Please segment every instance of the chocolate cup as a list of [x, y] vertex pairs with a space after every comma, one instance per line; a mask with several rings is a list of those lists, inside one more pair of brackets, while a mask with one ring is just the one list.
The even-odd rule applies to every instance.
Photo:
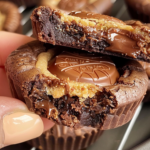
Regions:
[[148, 4], [147, 2], [149, 1], [145, 0], [125, 0], [128, 10], [129, 13], [132, 18], [135, 19], [139, 20], [145, 23], [150, 23], [150, 9], [149, 11], [150, 4], [150, 0]]
[[91, 145], [102, 135], [103, 131], [89, 127], [85, 127], [81, 129], [75, 130], [71, 128], [63, 126], [57, 125], [54, 126], [54, 127], [47, 131], [38, 138], [28, 141], [28, 145], [29, 144], [39, 149], [46, 150], [79, 150], [85, 148], [86, 148]]
[[22, 33], [21, 17], [21, 15], [18, 11], [18, 7], [14, 4], [10, 2], [6, 1], [0, 1], [0, 12], [4, 15], [5, 15], [6, 18], [3, 25], [2, 30], [10, 32], [21, 33]]

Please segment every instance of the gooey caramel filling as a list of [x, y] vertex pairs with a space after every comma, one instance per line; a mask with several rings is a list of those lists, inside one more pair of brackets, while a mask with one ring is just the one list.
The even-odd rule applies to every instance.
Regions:
[[[58, 80], [62, 79], [66, 80], [67, 83], [69, 88], [68, 90], [68, 94], [72, 97], [73, 96], [77, 96], [81, 99], [79, 100], [82, 101], [86, 98], [90, 97], [90, 98], [94, 96], [96, 92], [100, 91], [101, 87], [102, 86], [106, 86], [113, 85], [119, 77], [119, 74], [113, 62], [108, 58], [87, 56], [83, 55], [82, 56], [78, 54], [71, 54], [67, 52], [64, 52], [57, 56], [54, 61], [50, 61], [53, 56], [53, 55], [50, 50], [49, 52], [44, 52], [39, 55], [38, 58], [36, 65], [36, 68], [40, 69], [41, 73], [47, 76], [52, 79], [58, 79]], [[45, 84], [45, 86], [47, 90], [47, 95], [51, 95], [55, 98], [59, 98], [65, 95], [66, 93], [65, 88], [63, 84], [59, 86], [55, 87], [49, 87], [49, 86]]]

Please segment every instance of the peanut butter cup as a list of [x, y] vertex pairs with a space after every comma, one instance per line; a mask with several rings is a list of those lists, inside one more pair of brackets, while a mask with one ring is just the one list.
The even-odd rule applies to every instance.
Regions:
[[39, 5], [44, 6], [50, 6], [50, 7], [59, 9], [69, 13], [70, 11], [81, 10], [88, 11], [96, 13], [105, 14], [109, 14], [112, 6], [113, 5], [113, 1], [111, 0], [73, 0], [75, 1], [69, 0], [41, 0], [41, 3], [40, 1]]
[[138, 21], [131, 21], [127, 23], [115, 18], [109, 16], [97, 14], [86, 12], [76, 11], [78, 12], [72, 12], [68, 15], [59, 11], [59, 10], [52, 9], [48, 7], [41, 6], [33, 11], [31, 18], [34, 33], [38, 40], [46, 43], [50, 43], [54, 45], [58, 45], [70, 47], [80, 49], [91, 52], [103, 53], [106, 54], [119, 56], [132, 59], [136, 59], [144, 61], [150, 62], [150, 40], [149, 36], [150, 32], [150, 26], [145, 25]]
[[14, 4], [10, 2], [0, 1], [0, 31], [2, 30], [6, 31], [11, 32], [21, 33], [22, 29], [21, 31], [21, 15], [18, 11], [18, 7]]
[[84, 127], [80, 129], [76, 130], [73, 129], [68, 127], [59, 125], [55, 125], [54, 127], [47, 131], [38, 138], [31, 140], [28, 143], [33, 146], [41, 150], [80, 150], [85, 148], [91, 145], [102, 135], [103, 131], [90, 127]]
[[132, 117], [136, 109], [142, 100], [146, 92], [148, 84], [148, 78], [143, 68], [137, 61], [118, 58], [112, 59], [99, 54], [90, 54], [87, 52], [78, 51], [75, 49], [68, 50], [61, 47], [54, 47], [49, 44], [45, 44], [38, 41], [34, 41], [20, 47], [9, 56], [6, 63], [6, 70], [13, 96], [26, 102], [29, 109], [43, 117], [50, 119], [60, 124], [74, 128], [80, 128], [84, 126], [90, 126], [100, 128], [104, 130], [118, 127], [128, 122]]

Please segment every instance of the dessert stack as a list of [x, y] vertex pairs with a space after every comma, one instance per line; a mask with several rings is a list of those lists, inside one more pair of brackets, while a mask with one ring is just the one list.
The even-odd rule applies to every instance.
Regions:
[[[124, 22], [118, 19], [109, 16], [97, 14], [89, 12], [75, 11], [67, 14], [59, 10], [44, 6], [42, 6], [35, 9], [32, 14], [31, 18], [34, 35], [38, 41], [34, 41], [20, 47], [9, 56], [6, 63], [6, 69], [8, 78], [13, 96], [20, 99], [26, 103], [29, 109], [43, 117], [50, 119], [61, 126], [55, 126], [55, 132], [52, 130], [41, 136], [40, 140], [36, 139], [32, 144], [39, 143], [35, 141], [41, 141], [43, 149], [48, 149], [49, 141], [59, 141], [63, 145], [59, 148], [67, 149], [65, 148], [75, 149], [76, 143], [81, 144], [76, 148], [83, 148], [89, 145], [99, 134], [99, 130], [106, 130], [115, 128], [123, 125], [131, 120], [135, 111], [145, 96], [148, 85], [148, 78], [146, 72], [137, 60], [150, 62], [149, 51], [149, 27], [138, 21], [132, 21]], [[76, 136], [64, 136], [70, 132]], [[81, 143], [77, 142], [79, 137], [82, 141]], [[58, 149], [55, 143], [53, 149]], [[57, 136], [61, 134], [62, 136]]]

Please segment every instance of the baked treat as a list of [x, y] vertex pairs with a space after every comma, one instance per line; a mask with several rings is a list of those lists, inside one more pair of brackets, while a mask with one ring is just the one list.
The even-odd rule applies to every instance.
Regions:
[[[65, 52], [60, 53], [59, 50], [63, 51], [64, 47], [56, 47], [52, 48], [52, 45], [42, 43], [38, 41], [33, 41], [19, 48], [8, 57], [6, 64], [6, 70], [11, 89], [13, 96], [26, 102], [29, 109], [43, 117], [50, 119], [60, 124], [74, 128], [80, 128], [84, 126], [90, 126], [100, 128], [104, 130], [118, 127], [128, 122], [132, 117], [136, 109], [142, 100], [146, 92], [148, 84], [148, 78], [142, 66], [136, 61], [125, 59], [116, 59], [112, 60], [108, 57], [96, 54], [80, 53], [83, 51], [72, 50], [68, 50], [65, 47]], [[60, 71], [63, 73], [59, 76]], [[52, 65], [55, 69], [51, 69]]]
[[150, 62], [150, 37], [149, 39], [150, 27], [145, 25], [138, 21], [128, 21], [128, 24], [118, 19], [109, 16], [91, 13], [85, 12], [71, 12], [70, 15], [65, 14], [57, 10], [52, 9], [48, 7], [41, 6], [33, 11], [31, 16], [33, 31], [38, 40], [46, 43], [50, 43], [54, 45], [60, 45], [80, 49], [85, 50], [90, 52], [94, 52], [106, 54], [119, 56], [128, 58], [137, 59], [144, 61]]
[[10, 2], [0, 1], [0, 30], [9, 31], [7, 32], [12, 32], [21, 33], [22, 29], [21, 31], [21, 15], [18, 11], [18, 9], [16, 5]]
[[73, 129], [65, 126], [55, 125], [53, 128], [47, 131], [41, 136], [28, 142], [31, 145], [41, 150], [80, 150], [89, 146], [95, 142], [101, 135], [103, 132], [101, 130], [89, 127], [84, 127], [80, 129], [76, 130]]
[[149, 10], [150, 6], [150, 1], [148, 0], [125, 0], [126, 4], [127, 4], [128, 10], [132, 18], [140, 20], [143, 22], [148, 23], [150, 23], [150, 8]]
[[111, 0], [73, 0], [75, 1], [69, 0], [41, 0], [41, 3], [40, 1], [39, 5], [44, 6], [48, 6], [53, 7], [53, 8], [62, 10], [68, 13], [71, 11], [80, 10], [88, 11], [96, 13], [105, 14], [110, 14], [110, 11], [113, 4], [113, 1]]
[[38, 4], [39, 0], [0, 0], [1, 1], [8, 1], [12, 2], [18, 6], [32, 7]]

